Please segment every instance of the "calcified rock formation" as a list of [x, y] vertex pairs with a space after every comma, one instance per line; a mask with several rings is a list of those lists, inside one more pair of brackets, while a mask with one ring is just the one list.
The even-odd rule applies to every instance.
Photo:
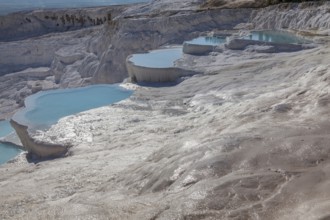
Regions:
[[23, 163], [17, 165], [8, 164], [0, 168], [3, 181], [0, 190], [5, 199], [0, 201], [2, 218], [15, 218], [24, 217], [69, 219], [73, 217], [105, 219], [240, 219], [320, 219], [329, 215], [329, 194], [327, 188], [329, 167], [328, 156], [329, 100], [328, 93], [330, 73], [328, 63], [330, 50], [328, 46], [296, 53], [272, 55], [229, 52], [205, 57], [186, 57], [186, 63], [204, 70], [207, 74], [190, 78], [176, 86], [168, 88], [139, 88], [131, 99], [115, 105], [83, 113], [63, 119], [46, 133], [41, 133], [34, 138], [52, 143], [73, 143], [70, 157], [41, 163], [37, 166]]
[[[84, 48], [83, 44], [87, 44], [88, 40], [93, 36], [92, 30], [81, 30], [81, 31], [58, 34], [49, 35], [38, 38], [34, 38], [22, 41], [4, 42], [0, 43], [1, 54], [0, 65], [1, 65], [0, 76], [23, 70], [27, 68], [42, 67], [50, 67], [55, 57], [56, 52], [60, 54], [60, 49], [64, 50], [68, 50], [72, 47], [76, 47], [76, 51], [77, 50]], [[64, 66], [65, 65], [71, 64], [67, 62], [63, 62]], [[78, 56], [75, 61], [80, 59]]]
[[[215, 11], [189, 11], [196, 9], [196, 5], [185, 3], [186, 7], [181, 11], [175, 10], [159, 12], [163, 8], [174, 7], [170, 4], [155, 2], [157, 3], [146, 5], [138, 5], [128, 9], [119, 16], [113, 18], [102, 27], [97, 27], [87, 28], [77, 31], [58, 34], [51, 34], [21, 41], [13, 42], [0, 43], [0, 75], [9, 75], [14, 72], [23, 70], [28, 67], [50, 67], [51, 75], [54, 76], [53, 83], [55, 83], [60, 87], [73, 87], [91, 84], [92, 83], [113, 83], [120, 82], [128, 76], [125, 63], [127, 56], [136, 52], [141, 52], [157, 48], [162, 45], [172, 43], [182, 43], [185, 38], [191, 37], [195, 36], [202, 31], [208, 31], [214, 28], [229, 29], [233, 28], [236, 24], [247, 22], [252, 10], [250, 9], [231, 10]], [[39, 12], [32, 12], [31, 16], [37, 16]], [[15, 88], [15, 85], [10, 84], [6, 86]], [[55, 28], [51, 29], [46, 31], [57, 31]], [[4, 102], [8, 103], [12, 100], [5, 100]], [[22, 104], [22, 99], [17, 101]], [[42, 16], [46, 16], [44, 11]], [[131, 17], [125, 15], [129, 13]], [[2, 114], [1, 118], [5, 118]]]
[[[105, 34], [99, 39], [94, 39], [98, 41], [108, 42], [108, 49], [103, 54], [99, 67], [95, 73], [93, 79], [96, 82], [115, 82], [123, 79], [123, 76], [127, 76], [127, 71], [125, 65], [125, 61], [127, 56], [135, 52], [145, 52], [151, 49], [155, 49], [164, 44], [182, 43], [184, 39], [188, 38], [204, 31], [209, 31], [216, 28], [223, 29], [231, 29], [240, 23], [247, 22], [252, 10], [248, 9], [233, 10], [232, 9], [217, 11], [204, 11], [198, 12], [172, 11], [173, 15], [171, 16], [161, 14], [157, 15], [137, 15], [130, 18], [122, 19], [117, 20], [115, 33], [111, 27], [106, 27], [107, 34]], [[104, 36], [111, 36], [108, 40], [104, 40]]]
[[[120, 82], [127, 77], [127, 72], [125, 61], [128, 55], [138, 52], [144, 52], [158, 47], [165, 44], [181, 43], [185, 40], [198, 36], [201, 32], [222, 29], [229, 29], [242, 27], [257, 28], [287, 28], [305, 33], [326, 34], [328, 29], [328, 14], [329, 2], [321, 6], [305, 4], [296, 5], [274, 6], [264, 9], [216, 9], [211, 11], [203, 10], [198, 11], [198, 1], [192, 2], [182, 2], [175, 4], [180, 6], [182, 10], [173, 9], [173, 4], [169, 4], [165, 1], [158, 1], [151, 4], [138, 5], [131, 7], [110, 7], [106, 9], [89, 9], [85, 12], [74, 9], [72, 13], [91, 14], [101, 11], [104, 15], [110, 13], [112, 17], [108, 19], [104, 27], [94, 27], [72, 32], [57, 34], [51, 34], [31, 39], [15, 42], [0, 43], [0, 75], [9, 74], [30, 67], [50, 67], [49, 76], [53, 76], [53, 88], [60, 87], [74, 87], [86, 85], [93, 83], [109, 83]], [[20, 15], [15, 13], [15, 16], [29, 16], [40, 17], [41, 21], [49, 21], [45, 17], [50, 16], [51, 11], [43, 11]], [[41, 31], [39, 26], [28, 30], [36, 34], [58, 31], [55, 26], [48, 25]], [[15, 93], [16, 103], [22, 103], [25, 95], [31, 92]], [[4, 106], [14, 106], [9, 110], [13, 112], [18, 105], [10, 105], [13, 101], [9, 99], [3, 98]], [[24, 92], [29, 90], [27, 84], [35, 80], [31, 76], [28, 81], [15, 79], [25, 85]], [[11, 33], [16, 30], [19, 37], [21, 32], [15, 27], [8, 31], [3, 24], [1, 31]], [[38, 84], [49, 84], [51, 78], [43, 79], [39, 77]], [[71, 12], [58, 10], [54, 12], [62, 16]], [[6, 87], [15, 90], [16, 84], [6, 84]], [[1, 113], [0, 119], [9, 115]], [[81, 28], [79, 25], [71, 28]], [[51, 88], [47, 85], [44, 89]]]
[[10, 74], [0, 77], [1, 81], [0, 86], [0, 118], [9, 118], [15, 111], [17, 109], [23, 106], [24, 102], [24, 98], [32, 94], [42, 90], [52, 89], [59, 88], [54, 82], [54, 78], [51, 73], [50, 68], [29, 68], [23, 71]]
[[308, 3], [294, 4], [287, 4], [271, 6], [264, 9], [255, 11], [252, 17], [252, 21], [257, 29], [287, 29], [296, 31], [300, 31], [306, 34], [328, 35], [329, 33], [330, 25], [329, 21], [330, 17], [329, 10], [330, 6], [329, 2], [319, 3], [312, 3]]
[[183, 53], [187, 54], [196, 55], [205, 55], [215, 50], [216, 48], [216, 46], [208, 45], [202, 45], [194, 44], [184, 43], [183, 48]]
[[[279, 219], [326, 219], [330, 217], [329, 168], [329, 111], [330, 47], [327, 36], [319, 36], [317, 40], [322, 43], [317, 48], [291, 53], [269, 54], [225, 50], [200, 57], [187, 55], [177, 64], [183, 68], [191, 68], [204, 73], [187, 79], [175, 86], [160, 88], [135, 86], [136, 92], [130, 99], [114, 105], [101, 108], [65, 118], [46, 132], [40, 132], [34, 136], [35, 140], [58, 144], [72, 144], [70, 157], [34, 164], [27, 163], [23, 157], [0, 167], [0, 218], [5, 219], [70, 219], [74, 218], [89, 219]], [[308, 13], [313, 21], [318, 11], [329, 8], [329, 2], [321, 6], [305, 9], [298, 7], [293, 9], [273, 7], [274, 15], [287, 12], [299, 14], [301, 9]], [[313, 28], [291, 23], [290, 28], [307, 32], [326, 33], [326, 26], [322, 22]], [[117, 25], [118, 33], [128, 33], [134, 26]], [[261, 10], [245, 22], [252, 24], [257, 20], [264, 20], [260, 17]], [[151, 27], [152, 19], [143, 21], [141, 17], [134, 17], [132, 22], [149, 22], [147, 27]], [[119, 36], [112, 35], [106, 43], [119, 42]], [[136, 36], [149, 36], [144, 28], [142, 33], [136, 32]], [[167, 19], [182, 18], [180, 13]], [[196, 18], [191, 26], [198, 27]], [[108, 58], [114, 56], [109, 48]], [[106, 52], [100, 63], [105, 63]], [[160, 21], [166, 16], [154, 18]], [[123, 34], [123, 39], [128, 40], [128, 36]], [[93, 47], [98, 44], [94, 38]]]
[[[175, 66], [175, 62], [178, 60], [174, 60], [172, 64], [168, 64], [168, 66], [164, 65], [165, 66], [152, 66], [144, 65], [141, 61], [137, 63], [134, 62], [133, 55], [127, 57], [126, 61], [126, 65], [129, 77], [129, 82], [139, 83], [143, 82], [154, 83], [161, 83], [174, 82], [178, 81], [180, 77], [184, 77], [191, 76], [199, 73], [191, 71]], [[173, 47], [173, 49], [182, 53], [182, 47]], [[150, 53], [149, 57], [157, 62], [157, 58], [152, 57]], [[159, 58], [162, 59], [162, 56], [158, 55]], [[169, 54], [168, 50], [166, 54]], [[172, 56], [176, 56], [172, 54]]]
[[123, 6], [113, 6], [111, 7], [88, 8], [84, 9], [73, 9], [63, 10], [59, 9], [55, 10], [42, 10], [30, 12], [15, 13], [5, 16], [0, 16], [0, 28], [1, 32], [0, 41], [7, 41], [20, 40], [45, 34], [55, 32], [61, 32], [75, 30], [88, 27], [100, 25], [109, 22], [111, 22], [112, 18], [117, 16], [127, 7]]
[[179, 68], [174, 67], [158, 68], [144, 67], [136, 65], [132, 62], [128, 60], [127, 59], [126, 64], [129, 75], [130, 81], [135, 82], [166, 82], [175, 82], [179, 77], [187, 75], [185, 73], [184, 75], [184, 70]]
[[261, 52], [265, 53], [269, 53], [290, 52], [294, 52], [299, 51], [305, 49], [312, 48], [312, 45], [293, 44], [283, 43], [276, 43], [259, 41], [243, 39], [235, 39], [235, 38], [230, 40], [228, 41], [230, 42], [226, 43], [226, 47], [233, 50], [243, 50], [250, 46], [263, 46], [263, 48]]
[[46, 159], [64, 156], [68, 151], [69, 145], [54, 144], [48, 143], [39, 142], [35, 140], [29, 135], [27, 126], [21, 125], [19, 124], [13, 120], [10, 121], [12, 127], [14, 128], [19, 138], [25, 149], [28, 153], [33, 154], [32, 156], [36, 158], [41, 158]]
[[[81, 69], [81, 75], [72, 68], [64, 68], [65, 62], [63, 62], [62, 67], [68, 73], [62, 78], [62, 83], [58, 83], [58, 75], [56, 69], [51, 67], [52, 62], [55, 63], [58, 58], [62, 55], [60, 49], [67, 48], [68, 52], [72, 48], [85, 48], [86, 41], [92, 37], [95, 30], [82, 30], [74, 32], [45, 36], [35, 39], [30, 39], [22, 41], [9, 42], [5, 43], [0, 43], [0, 103], [0, 118], [8, 118], [14, 113], [17, 108], [22, 107], [23, 103], [25, 97], [41, 90], [52, 89], [62, 87], [74, 87], [89, 84], [91, 76], [88, 72], [88, 65], [82, 67], [75, 64], [77, 69]], [[91, 56], [88, 52], [84, 52], [86, 57]], [[79, 56], [69, 55], [74, 58]], [[58, 64], [57, 69], [60, 68]], [[82, 60], [79, 64], [83, 63]]]

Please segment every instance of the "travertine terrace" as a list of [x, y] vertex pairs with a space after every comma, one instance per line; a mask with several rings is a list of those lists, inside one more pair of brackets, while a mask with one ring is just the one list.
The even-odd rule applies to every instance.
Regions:
[[[201, 73], [190, 77], [186, 77], [174, 85], [158, 86], [125, 83], [121, 85], [136, 90], [130, 98], [119, 103], [64, 118], [47, 131], [40, 131], [32, 135], [36, 140], [54, 144], [71, 144], [67, 157], [43, 161], [27, 161], [25, 154], [0, 167], [0, 219], [197, 219], [328, 219], [330, 215], [330, 159], [329, 137], [330, 127], [330, 84], [329, 3], [310, 3], [277, 5], [261, 8], [238, 4], [230, 8], [201, 8], [202, 1], [159, 1], [128, 7], [108, 24], [69, 32], [51, 34], [21, 41], [21, 47], [51, 39], [55, 42], [61, 42], [62, 36], [77, 40], [61, 46], [53, 55], [52, 62], [39, 71], [45, 78], [24, 78], [24, 73], [32, 74], [33, 69], [14, 74], [8, 73], [0, 78], [8, 80], [16, 79], [22, 91], [31, 94], [33, 88], [38, 89], [77, 86], [99, 82], [121, 82], [126, 76], [125, 59], [130, 54], [155, 49], [162, 45], [179, 43], [207, 32], [223, 30], [237, 31], [247, 29], [286, 29], [314, 40], [314, 48], [288, 53], [260, 53], [260, 46], [251, 46], [241, 50], [231, 50], [224, 47], [204, 56], [186, 55], [175, 64], [181, 68], [194, 70]], [[1, 92], [10, 90], [20, 94], [13, 84], [1, 84]], [[10, 115], [10, 111], [1, 104], [1, 116]], [[8, 103], [11, 99], [2, 94], [0, 103]], [[0, 43], [2, 49], [16, 42]], [[234, 9], [239, 6], [247, 8]]]

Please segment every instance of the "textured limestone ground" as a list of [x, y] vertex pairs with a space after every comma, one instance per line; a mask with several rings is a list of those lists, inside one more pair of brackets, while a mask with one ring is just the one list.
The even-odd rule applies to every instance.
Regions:
[[3, 198], [0, 202], [0, 218], [59, 219], [81, 218], [86, 219], [319, 219], [330, 216], [330, 194], [327, 189], [329, 182], [329, 134], [330, 130], [329, 111], [330, 48], [327, 44], [318, 48], [295, 53], [259, 54], [248, 51], [239, 52], [227, 51], [202, 57], [185, 56], [183, 63], [204, 70], [205, 74], [192, 77], [173, 87], [138, 87], [133, 97], [120, 103], [65, 118], [47, 132], [37, 134], [38, 138], [52, 142], [69, 142], [74, 144], [69, 157], [30, 165], [22, 159], [0, 167], [0, 192]]

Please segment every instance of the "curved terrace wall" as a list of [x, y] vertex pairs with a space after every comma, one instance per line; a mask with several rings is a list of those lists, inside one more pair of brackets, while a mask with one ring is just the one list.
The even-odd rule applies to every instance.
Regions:
[[209, 45], [202, 45], [192, 44], [185, 42], [183, 45], [183, 53], [187, 54], [196, 55], [204, 55], [209, 53], [213, 51], [216, 47], [217, 46]]
[[225, 43], [226, 39], [225, 36], [202, 36], [189, 41], [185, 41], [183, 45], [183, 53], [187, 54], [196, 55], [205, 55], [215, 50], [217, 47], [218, 46], [224, 43]]
[[93, 77], [93, 82], [98, 83], [114, 82], [122, 80], [127, 76], [127, 72], [125, 61], [128, 56], [139, 51], [146, 51], [154, 49], [167, 44], [180, 44], [195, 32], [201, 32], [210, 31], [214, 29], [221, 29], [223, 30], [232, 29], [238, 24], [248, 22], [253, 9], [242, 9], [238, 10], [232, 9], [222, 9], [218, 10], [192, 11], [188, 13], [174, 12], [172, 16], [166, 16], [159, 14], [152, 16], [148, 16], [144, 15], [118, 19], [115, 29], [111, 25], [106, 26], [106, 31], [97, 38], [91, 40], [95, 42], [90, 45], [98, 45], [102, 42], [98, 54], [102, 54], [100, 64]]
[[67, 153], [70, 146], [66, 145], [56, 144], [47, 143], [39, 142], [34, 139], [30, 136], [28, 131], [28, 127], [20, 124], [12, 119], [11, 118], [10, 122], [12, 126], [15, 130], [25, 149], [30, 153], [40, 158], [53, 158], [63, 156]]
[[40, 92], [25, 99], [25, 108], [15, 114], [10, 121], [12, 126], [15, 130], [24, 148], [30, 153], [40, 158], [50, 158], [62, 156], [68, 151], [69, 146], [62, 144], [55, 144], [38, 142], [33, 138], [29, 132], [41, 129], [46, 129], [57, 122], [61, 118], [84, 111], [115, 103], [129, 97], [133, 93], [130, 91], [117, 86], [109, 85], [95, 85], [86, 87], [72, 89], [54, 90]]
[[131, 55], [126, 59], [126, 64], [128, 72], [130, 79], [134, 82], [172, 82], [176, 81], [179, 77], [186, 75], [189, 75], [189, 71], [176, 67], [159, 68], [153, 67], [146, 67], [135, 65], [132, 61], [128, 60], [133, 56]]
[[294, 52], [299, 51], [305, 49], [309, 49], [315, 47], [312, 43], [311, 45], [305, 44], [293, 44], [268, 42], [252, 40], [244, 39], [233, 38], [228, 41], [225, 45], [228, 49], [237, 50], [243, 50], [247, 48], [249, 46], [268, 46], [268, 48], [264, 50], [260, 51], [262, 52], [269, 53], [290, 52]]
[[148, 53], [132, 54], [126, 58], [126, 67], [131, 81], [136, 82], [171, 82], [175, 81], [182, 76], [189, 75], [190, 71], [175, 66], [175, 62], [182, 57], [182, 47], [172, 46], [173, 47], [149, 51]]

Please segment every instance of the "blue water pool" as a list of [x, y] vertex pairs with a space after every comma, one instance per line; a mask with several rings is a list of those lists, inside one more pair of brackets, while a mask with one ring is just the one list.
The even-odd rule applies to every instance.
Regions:
[[7, 162], [19, 154], [19, 153], [23, 151], [13, 145], [5, 143], [0, 143], [0, 165], [5, 163]]
[[11, 132], [15, 132], [14, 131], [9, 122], [10, 121], [0, 121], [0, 138], [5, 136], [11, 133]]
[[281, 31], [252, 31], [249, 35], [245, 36], [244, 39], [261, 41], [268, 42], [280, 43], [293, 44], [300, 44], [307, 43], [308, 41], [293, 34], [287, 32]]
[[14, 12], [25, 10], [39, 9], [52, 8], [71, 8], [84, 7], [105, 6], [112, 5], [127, 4], [143, 2], [147, 2], [150, 0], [23, 0], [0, 0], [0, 15], [4, 15], [9, 13]]
[[124, 89], [117, 85], [95, 85], [81, 88], [67, 89], [47, 91], [43, 91], [28, 97], [25, 101], [26, 108], [20, 111], [13, 116], [13, 119], [18, 122], [29, 126], [29, 128], [36, 129], [42, 129], [47, 128], [58, 121], [62, 117], [74, 114], [91, 109], [111, 104], [127, 98], [132, 94], [132, 91]]
[[186, 41], [186, 43], [190, 44], [199, 45], [207, 45], [216, 46], [220, 44], [222, 44], [226, 42], [226, 38], [224, 37], [200, 37], [196, 38], [190, 41]]
[[174, 66], [174, 62], [182, 57], [182, 47], [174, 47], [176, 48], [171, 48], [155, 50], [151, 51], [147, 53], [139, 54], [134, 54], [128, 59], [136, 65], [139, 66], [154, 68], [165, 68], [172, 67]]
[[[0, 143], [0, 165], [7, 162], [8, 161], [13, 158], [21, 152], [21, 150], [13, 145], [5, 143]], [[14, 131], [12, 127], [10, 125], [9, 121], [0, 121], [0, 138], [5, 136], [13, 132]]]

